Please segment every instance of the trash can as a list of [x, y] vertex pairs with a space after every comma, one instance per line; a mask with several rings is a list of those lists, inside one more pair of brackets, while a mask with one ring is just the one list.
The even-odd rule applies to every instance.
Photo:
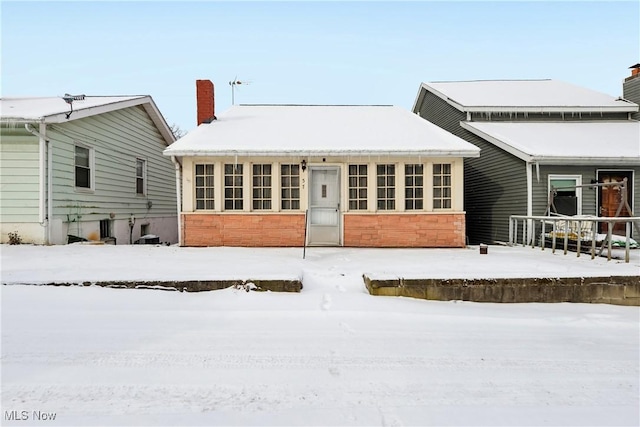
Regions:
[[479, 249], [480, 250], [480, 254], [488, 254], [488, 246], [485, 244], [480, 244]]

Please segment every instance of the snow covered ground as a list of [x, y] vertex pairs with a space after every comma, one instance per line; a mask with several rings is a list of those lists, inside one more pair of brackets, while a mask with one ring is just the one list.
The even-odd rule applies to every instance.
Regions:
[[[455, 250], [371, 250], [336, 248], [310, 248], [304, 261], [299, 249], [184, 248], [175, 247], [70, 245], [56, 247], [0, 246], [2, 283], [35, 283], [131, 280], [302, 278], [305, 288], [299, 293], [246, 292], [238, 289], [191, 293], [75, 286], [67, 287], [13, 285], [0, 287], [2, 318], [2, 425], [463, 425], [640, 425], [640, 308], [596, 304], [502, 304], [426, 301], [407, 298], [369, 296], [364, 287], [362, 273], [437, 277], [538, 277], [636, 275], [640, 272], [640, 251], [632, 251], [632, 263], [530, 249], [490, 246], [488, 255], [479, 255], [477, 247]], [[44, 413], [56, 420], [38, 420]]]

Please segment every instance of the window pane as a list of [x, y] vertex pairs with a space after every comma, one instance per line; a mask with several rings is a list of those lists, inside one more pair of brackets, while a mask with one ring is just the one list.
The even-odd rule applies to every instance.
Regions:
[[292, 203], [291, 208], [294, 209], [300, 209], [300, 201], [298, 200], [293, 200]]
[[232, 174], [233, 172], [233, 165], [231, 164], [225, 164], [224, 166], [224, 170], [225, 174]]
[[365, 176], [366, 177], [361, 177], [360, 176], [358, 185], [361, 187], [366, 187], [367, 185], [367, 177]]
[[196, 164], [196, 175], [203, 175], [204, 173], [204, 165], [200, 164]]
[[196, 200], [196, 209], [204, 209], [205, 206], [204, 201], [205, 200]]
[[75, 146], [75, 165], [78, 166], [83, 166], [88, 168], [89, 166], [89, 149], [83, 147]]
[[356, 165], [349, 165], [349, 174], [351, 175], [355, 175], [357, 174], [358, 166]]
[[291, 209], [291, 204], [290, 200], [282, 200], [282, 209]]
[[214, 201], [212, 200], [206, 200], [205, 205], [207, 210], [213, 210], [214, 208]]
[[213, 175], [214, 173], [214, 165], [212, 164], [207, 164], [206, 167], [206, 174], [209, 175]]
[[75, 167], [75, 186], [83, 188], [90, 188], [90, 170], [86, 168], [80, 167]]
[[204, 198], [205, 190], [204, 188], [196, 188], [196, 198], [200, 199]]

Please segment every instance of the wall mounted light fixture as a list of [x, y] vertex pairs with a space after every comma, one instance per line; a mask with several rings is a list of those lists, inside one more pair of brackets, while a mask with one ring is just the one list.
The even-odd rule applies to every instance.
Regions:
[[306, 160], [303, 159], [301, 163], [301, 167], [302, 171], [305, 171], [307, 167], [307, 163]]

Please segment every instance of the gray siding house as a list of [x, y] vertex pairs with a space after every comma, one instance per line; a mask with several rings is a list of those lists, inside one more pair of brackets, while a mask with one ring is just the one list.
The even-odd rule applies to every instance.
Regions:
[[[481, 149], [480, 157], [464, 159], [466, 227], [469, 244], [508, 242], [510, 215], [544, 215], [547, 211], [551, 187], [560, 188], [554, 203], [557, 214], [613, 216], [621, 196], [613, 193], [619, 187], [599, 187], [574, 188], [579, 185], [628, 179], [628, 198], [634, 214], [640, 213], [640, 123], [631, 117], [638, 112], [638, 99], [630, 100], [611, 96], [555, 80], [508, 80], [422, 83], [413, 107], [414, 113], [477, 146]], [[628, 91], [639, 94], [637, 73], [624, 84], [626, 88], [633, 84], [635, 89]], [[630, 214], [623, 209], [622, 215]]]
[[7, 243], [10, 233], [16, 233], [24, 243], [45, 244], [64, 244], [77, 238], [120, 244], [134, 242], [144, 235], [155, 235], [163, 242], [176, 243], [178, 238], [177, 225], [175, 168], [171, 159], [162, 155], [163, 150], [176, 139], [150, 96], [125, 96], [107, 97], [77, 96], [30, 98], [0, 98], [0, 217], [1, 243]]

